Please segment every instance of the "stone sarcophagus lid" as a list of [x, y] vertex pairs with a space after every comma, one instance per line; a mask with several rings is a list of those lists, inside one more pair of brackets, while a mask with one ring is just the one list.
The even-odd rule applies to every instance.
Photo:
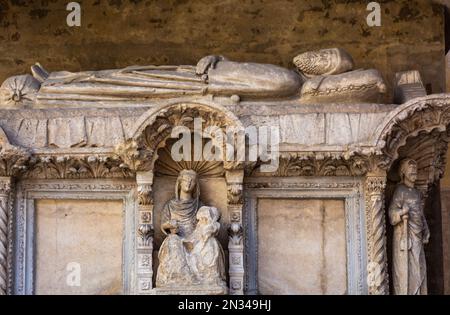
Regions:
[[[296, 69], [287, 69], [272, 65], [231, 61], [221, 56], [205, 56], [194, 66], [132, 66], [122, 69], [79, 72], [48, 72], [39, 64], [32, 66], [31, 73], [8, 78], [0, 87], [0, 294], [296, 294], [389, 294], [391, 267], [388, 263], [385, 202], [390, 201], [389, 188], [402, 180], [413, 190], [416, 208], [395, 210], [401, 215], [419, 213], [418, 206], [426, 200], [428, 189], [443, 175], [450, 119], [450, 96], [445, 94], [426, 95], [418, 72], [398, 73], [395, 88], [396, 105], [388, 99], [387, 86], [378, 70], [354, 69], [354, 60], [345, 50], [334, 48], [300, 54], [292, 60]], [[401, 180], [394, 176], [405, 158], [415, 161], [415, 169], [403, 170]], [[408, 266], [396, 264], [404, 273]]]

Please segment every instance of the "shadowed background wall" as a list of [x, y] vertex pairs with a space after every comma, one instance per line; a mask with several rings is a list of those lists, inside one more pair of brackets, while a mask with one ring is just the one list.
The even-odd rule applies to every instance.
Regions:
[[79, 1], [82, 12], [80, 27], [69, 27], [66, 23], [66, 4], [70, 1], [52, 0], [0, 0], [0, 81], [11, 75], [28, 72], [31, 65], [38, 61], [51, 71], [60, 70], [76, 71], [123, 67], [134, 64], [194, 64], [202, 57], [208, 54], [221, 54], [238, 61], [252, 61], [276, 64], [291, 68], [291, 60], [298, 53], [309, 50], [338, 46], [345, 48], [354, 56], [357, 67], [373, 67], [381, 70], [387, 81], [391, 82], [395, 72], [412, 69], [420, 70], [429, 90], [435, 93], [444, 91], [444, 23], [442, 5], [432, 4], [430, 0], [413, 0], [379, 1], [382, 9], [382, 27], [369, 27], [366, 22], [368, 1], [340, 0], [114, 0]]
[[[366, 22], [368, 1], [342, 0], [105, 0], [77, 1], [81, 6], [81, 27], [69, 27], [66, 23], [68, 1], [54, 0], [0, 0], [0, 82], [12, 75], [28, 73], [31, 65], [38, 61], [50, 71], [66, 70], [70, 71], [93, 70], [124, 67], [134, 64], [194, 64], [202, 57], [209, 54], [221, 54], [237, 61], [251, 61], [275, 64], [292, 68], [292, 58], [298, 53], [309, 50], [332, 47], [343, 47], [352, 54], [358, 68], [378, 68], [390, 85], [389, 94], [392, 95], [392, 82], [395, 72], [413, 69], [419, 70], [429, 93], [440, 93], [445, 91], [445, 69], [444, 8], [430, 0], [378, 0], [382, 10], [382, 27], [369, 27]], [[450, 195], [450, 165], [442, 185], [443, 215], [443, 244], [446, 249], [445, 271], [450, 271], [450, 234], [449, 223]], [[446, 292], [450, 294], [450, 275], [445, 275]]]

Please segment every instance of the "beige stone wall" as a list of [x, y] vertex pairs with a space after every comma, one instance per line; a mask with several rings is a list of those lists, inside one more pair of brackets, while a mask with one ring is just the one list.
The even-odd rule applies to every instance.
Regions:
[[[36, 200], [36, 265], [35, 294], [122, 294], [122, 248], [123, 230], [122, 203], [118, 201], [67, 200]], [[67, 278], [72, 279], [74, 269], [67, 268], [70, 263], [77, 263], [80, 267], [80, 286], [73, 286], [67, 285]]]
[[344, 202], [340, 200], [310, 200], [288, 199], [259, 199], [257, 213], [258, 229], [258, 286], [261, 294], [345, 294], [347, 289], [347, 273], [345, 217]]
[[442, 7], [429, 1], [415, 0], [381, 0], [382, 16], [382, 26], [370, 28], [366, 22], [366, 1], [316, 0], [267, 0], [263, 1], [221, 0], [136, 0], [132, 1], [112, 0], [82, 1], [82, 27], [67, 27], [65, 1], [22, 1], [0, 0], [0, 82], [10, 75], [29, 72], [29, 66], [38, 61], [52, 71], [65, 69], [71, 71], [124, 67], [133, 64], [193, 64], [203, 56], [209, 54], [223, 54], [234, 60], [272, 63], [290, 67], [292, 58], [300, 52], [326, 47], [339, 46], [349, 50], [355, 58], [357, 67], [372, 67], [380, 69], [387, 80], [391, 81], [395, 72], [416, 68], [422, 72], [424, 81], [435, 93], [444, 91], [444, 28]]

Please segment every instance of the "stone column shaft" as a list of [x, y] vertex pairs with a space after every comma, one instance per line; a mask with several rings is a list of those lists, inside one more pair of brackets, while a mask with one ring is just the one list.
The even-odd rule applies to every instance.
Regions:
[[153, 218], [153, 198], [152, 194], [153, 174], [152, 172], [147, 172], [145, 173], [137, 173], [138, 212], [138, 223], [136, 237], [136, 243], [137, 247], [136, 256], [136, 268], [137, 294], [150, 294], [153, 287], [153, 235], [154, 231]]
[[244, 253], [243, 230], [242, 223], [243, 195], [243, 178], [244, 174], [243, 170], [237, 170], [235, 171], [226, 171], [228, 210], [230, 216], [229, 239], [228, 247], [229, 253], [229, 280], [230, 278], [229, 289], [231, 295], [244, 295]]
[[369, 173], [366, 178], [365, 187], [365, 201], [367, 230], [368, 276], [368, 284], [369, 294], [374, 295], [385, 295], [389, 294], [389, 279], [387, 262], [386, 239], [385, 199], [386, 173], [381, 171], [376, 173]]
[[9, 230], [9, 206], [10, 202], [11, 182], [11, 177], [0, 177], [0, 295], [6, 295], [8, 291], [8, 246], [9, 242], [8, 238]]

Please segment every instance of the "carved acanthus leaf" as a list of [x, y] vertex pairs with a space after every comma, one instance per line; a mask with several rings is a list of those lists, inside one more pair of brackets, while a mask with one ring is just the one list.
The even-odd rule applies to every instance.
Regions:
[[15, 146], [8, 143], [2, 143], [0, 150], [0, 176], [16, 176], [26, 170], [29, 160], [31, 155], [26, 149]]
[[152, 205], [153, 203], [152, 189], [152, 185], [150, 184], [139, 184], [137, 189], [138, 193], [138, 203], [141, 207], [142, 206]]
[[123, 166], [123, 162], [116, 157], [93, 155], [86, 156], [38, 156], [33, 158], [32, 163], [32, 167], [23, 175], [28, 178], [57, 179], [99, 178], [124, 178], [133, 176], [131, 170]]
[[239, 246], [243, 244], [243, 229], [241, 224], [239, 223], [232, 223], [229, 228], [228, 230], [229, 236], [229, 242], [231, 246]]
[[[280, 154], [279, 165], [276, 172], [261, 172], [255, 168], [250, 172], [250, 175], [265, 176], [277, 176], [281, 177], [292, 176], [362, 176], [376, 169], [384, 167], [383, 157], [377, 152], [366, 152], [362, 153], [350, 152], [328, 152], [324, 153], [310, 152], [302, 153], [284, 153]], [[245, 172], [249, 175], [249, 171]]]
[[138, 242], [139, 247], [148, 247], [152, 246], [152, 244], [154, 232], [153, 226], [150, 224], [140, 224], [138, 228]]

